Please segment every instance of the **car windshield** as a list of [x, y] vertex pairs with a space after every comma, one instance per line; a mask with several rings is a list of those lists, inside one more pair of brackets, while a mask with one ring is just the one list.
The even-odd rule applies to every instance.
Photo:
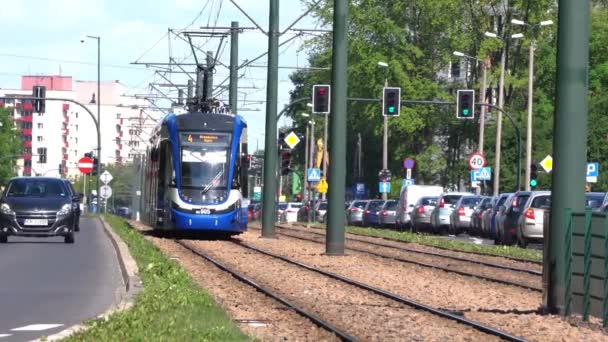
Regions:
[[545, 206], [550, 206], [551, 202], [550, 199], [552, 198], [548, 195], [544, 195], [546, 196], [538, 196], [533, 199], [531, 204], [531, 208], [534, 208], [539, 209], [544, 207]]
[[280, 203], [278, 207], [279, 207], [279, 210], [283, 210], [287, 209], [288, 204], [286, 203]]
[[302, 207], [302, 204], [300, 203], [291, 203], [290, 206], [292, 208], [298, 209]]
[[366, 201], [357, 201], [352, 204], [352, 207], [355, 208], [363, 209], [367, 203]]
[[477, 205], [480, 201], [480, 198], [478, 197], [466, 197], [462, 199], [461, 204], [461, 205], [466, 207], [473, 206]]
[[381, 207], [384, 202], [382, 201], [371, 201], [369, 204], [367, 209], [371, 211], [377, 211]]
[[425, 197], [421, 199], [420, 200], [419, 204], [426, 206], [436, 206], [438, 198], [436, 197]]
[[226, 189], [228, 184], [229, 140], [229, 138], [217, 143], [205, 143], [187, 144], [182, 147], [181, 156], [181, 187], [201, 189], [206, 192], [212, 189]]
[[7, 189], [7, 197], [67, 197], [67, 190], [60, 180], [48, 179], [17, 179], [10, 182]]
[[496, 207], [500, 207], [501, 206], [505, 203], [509, 196], [501, 196], [496, 204]]
[[324, 202], [319, 204], [319, 208], [317, 209], [322, 210], [327, 210], [327, 203]]
[[386, 206], [386, 210], [395, 210], [397, 206], [397, 202], [395, 201], [391, 201], [387, 202]]
[[519, 195], [521, 196], [517, 196], [516, 203], [517, 208], [521, 211], [522, 210], [524, 209], [525, 204], [528, 200], [530, 196], [528, 195]]
[[451, 206], [455, 205], [462, 196], [460, 195], [449, 195], [443, 197], [444, 204], [447, 205]]
[[585, 206], [590, 208], [593, 209], [597, 209], [601, 207], [604, 198], [604, 194], [586, 194]]

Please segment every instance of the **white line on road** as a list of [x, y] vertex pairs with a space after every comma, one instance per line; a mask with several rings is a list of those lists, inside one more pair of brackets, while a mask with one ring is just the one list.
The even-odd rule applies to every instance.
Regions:
[[0, 334], [0, 338], [12, 336], [11, 334]]
[[13, 329], [10, 330], [12, 331], [39, 331], [51, 329], [58, 327], [63, 326], [63, 324], [31, 324], [33, 325], [29, 325]]

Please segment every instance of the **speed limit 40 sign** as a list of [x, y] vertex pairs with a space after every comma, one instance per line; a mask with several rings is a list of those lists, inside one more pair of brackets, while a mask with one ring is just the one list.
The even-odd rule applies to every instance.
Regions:
[[471, 170], [478, 170], [482, 168], [486, 165], [486, 160], [482, 153], [478, 152], [474, 152], [476, 153], [471, 154], [469, 158], [469, 166]]

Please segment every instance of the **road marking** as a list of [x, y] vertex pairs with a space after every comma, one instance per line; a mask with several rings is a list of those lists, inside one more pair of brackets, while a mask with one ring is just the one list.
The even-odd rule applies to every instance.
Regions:
[[10, 330], [12, 331], [39, 331], [51, 329], [58, 327], [63, 326], [63, 324], [31, 324], [33, 325], [29, 325], [13, 329]]
[[0, 334], [0, 338], [12, 336], [11, 334]]

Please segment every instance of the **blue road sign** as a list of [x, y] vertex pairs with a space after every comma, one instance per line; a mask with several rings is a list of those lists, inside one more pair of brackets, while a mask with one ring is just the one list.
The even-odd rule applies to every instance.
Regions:
[[483, 167], [483, 168], [476, 170], [471, 170], [471, 182], [486, 181], [491, 180], [491, 168], [489, 167]]
[[390, 193], [390, 182], [379, 182], [379, 192], [382, 193]]
[[365, 183], [357, 183], [356, 186], [356, 194], [360, 196], [365, 194]]
[[415, 184], [415, 180], [413, 179], [403, 179], [402, 183], [402, 187], [406, 187], [410, 185], [414, 185]]
[[586, 181], [589, 182], [597, 182], [597, 178], [599, 174], [599, 163], [595, 162], [593, 162], [587, 164], [586, 175]]
[[319, 182], [321, 178], [321, 170], [317, 168], [309, 168], [307, 174], [307, 180], [310, 182]]
[[415, 164], [414, 160], [410, 158], [406, 158], [403, 164], [405, 169], [413, 169]]

